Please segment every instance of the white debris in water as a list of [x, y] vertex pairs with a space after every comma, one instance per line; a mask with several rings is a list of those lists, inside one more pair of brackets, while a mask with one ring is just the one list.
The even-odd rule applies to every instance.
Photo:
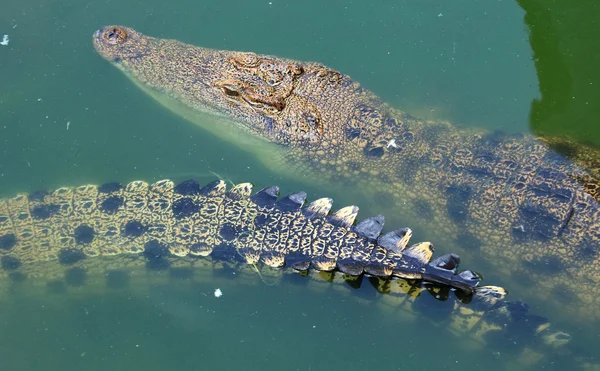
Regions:
[[9, 43], [9, 37], [6, 33], [4, 36], [3, 34], [2, 42], [1, 40], [0, 45], [7, 46]]
[[215, 288], [214, 295], [217, 299], [218, 298], [222, 296], [223, 295], [222, 291], [218, 288], [216, 290]]

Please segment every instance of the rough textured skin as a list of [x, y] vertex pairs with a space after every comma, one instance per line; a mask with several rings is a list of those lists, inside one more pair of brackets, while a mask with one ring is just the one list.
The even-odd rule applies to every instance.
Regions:
[[[565, 348], [570, 339], [569, 335], [553, 329], [546, 319], [529, 313], [526, 304], [504, 300], [507, 291], [495, 286], [476, 286], [480, 280], [468, 271], [455, 274], [459, 259], [455, 254], [441, 257], [429, 263], [433, 250], [428, 242], [406, 247], [411, 233], [406, 227], [382, 236], [383, 216], [368, 218], [353, 226], [358, 209], [352, 205], [329, 215], [333, 200], [326, 198], [317, 200], [302, 208], [306, 194], [301, 192], [278, 198], [278, 187], [268, 187], [252, 195], [252, 186], [247, 182], [226, 190], [224, 181], [217, 181], [202, 187], [195, 181], [186, 181], [176, 185], [171, 181], [164, 180], [151, 184], [137, 180], [124, 186], [114, 182], [100, 186], [91, 185], [25, 194], [0, 201], [0, 256], [2, 281], [22, 285], [24, 281], [45, 285], [51, 290], [100, 282], [112, 288], [136, 277], [150, 281], [158, 279], [140, 272], [140, 268], [156, 272], [166, 271], [192, 279], [196, 270], [219, 270], [230, 266], [240, 273], [239, 280], [257, 275], [248, 267], [264, 266], [261, 270], [270, 280], [279, 272], [294, 270], [268, 269], [289, 266], [306, 273], [319, 270], [320, 279], [359, 287], [365, 271], [376, 289], [390, 298], [384, 301], [386, 310], [402, 308], [412, 315], [419, 315], [418, 297], [427, 291], [440, 300], [450, 301], [449, 312], [441, 324], [456, 334], [480, 344], [495, 338], [519, 339], [520, 363], [533, 364], [549, 352]], [[444, 282], [463, 289], [452, 295], [448, 285], [424, 285], [423, 281]], [[408, 277], [420, 280], [399, 280], [392, 277]]]
[[434, 247], [428, 242], [407, 246], [412, 231], [404, 228], [382, 235], [384, 216], [369, 218], [353, 227], [358, 211], [356, 206], [345, 207], [330, 215], [332, 200], [328, 198], [319, 199], [302, 208], [307, 194], [300, 192], [278, 199], [278, 187], [268, 187], [251, 196], [251, 183], [242, 183], [226, 192], [225, 182], [217, 181], [202, 187], [195, 181], [186, 181], [176, 186], [169, 179], [150, 184], [140, 181], [131, 182], [125, 188], [117, 184], [107, 184], [100, 187], [89, 185], [73, 188], [62, 188], [50, 193], [37, 193], [0, 201], [0, 242], [2, 249], [1, 262], [5, 272], [31, 273], [25, 269], [36, 267], [30, 263], [55, 260], [65, 265], [88, 258], [126, 254], [142, 254], [152, 266], [168, 265], [167, 256], [186, 257], [202, 257], [251, 264], [263, 264], [272, 268], [292, 267], [303, 271], [312, 268], [321, 271], [337, 271], [356, 276], [366, 273], [376, 277], [400, 277], [441, 283], [472, 294], [481, 280], [472, 271], [456, 272], [460, 259], [451, 253], [430, 263]]
[[200, 48], [175, 41], [152, 38], [125, 27], [111, 26], [99, 30], [94, 36], [94, 45], [102, 56], [115, 64], [131, 78], [151, 90], [163, 93], [193, 108], [232, 119], [249, 133], [279, 145], [283, 154], [277, 161], [298, 173], [345, 184], [386, 201], [409, 218], [422, 220], [422, 227], [435, 239], [456, 239], [456, 246], [480, 251], [481, 255], [505, 275], [511, 286], [547, 301], [574, 320], [600, 320], [598, 305], [600, 294], [600, 215], [597, 172], [589, 172], [549, 149], [545, 143], [526, 135], [508, 135], [462, 130], [444, 122], [426, 122], [389, 107], [346, 75], [316, 63], [305, 63], [271, 56]]

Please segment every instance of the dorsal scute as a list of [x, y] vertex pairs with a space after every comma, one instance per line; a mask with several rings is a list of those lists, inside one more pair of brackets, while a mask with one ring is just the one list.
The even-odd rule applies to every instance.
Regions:
[[336, 226], [346, 228], [350, 228], [353, 224], [360, 209], [356, 206], [352, 205], [340, 209], [333, 214], [329, 215], [327, 218], [330, 223]]
[[385, 222], [385, 217], [380, 214], [363, 220], [355, 226], [354, 230], [357, 234], [370, 240], [376, 240], [380, 235], [383, 229]]
[[418, 261], [422, 264], [426, 264], [430, 261], [434, 251], [433, 243], [432, 245], [430, 242], [420, 242], [409, 247], [403, 250], [403, 254], [412, 257]]
[[326, 217], [329, 213], [331, 209], [333, 202], [332, 198], [322, 198], [311, 202], [308, 206], [303, 209], [303, 213], [308, 219], [322, 218]]
[[200, 184], [197, 180], [193, 179], [189, 179], [181, 182], [174, 187], [174, 192], [181, 195], [186, 196], [191, 196], [200, 194], [200, 190], [201, 188]]
[[454, 271], [456, 271], [460, 263], [460, 257], [456, 254], [451, 253], [440, 256], [433, 261], [429, 264], [437, 268]]
[[401, 228], [385, 234], [378, 238], [378, 244], [383, 247], [389, 250], [393, 251], [397, 253], [401, 253], [406, 247], [409, 241], [412, 236], [412, 230], [406, 226], [405, 228]]
[[247, 199], [251, 196], [253, 187], [254, 186], [250, 183], [240, 183], [231, 188], [226, 194], [226, 195], [229, 199], [236, 200], [242, 200]]
[[207, 184], [200, 189], [200, 194], [209, 197], [221, 197], [225, 195], [226, 187], [226, 183], [222, 180], [217, 180]]
[[474, 287], [478, 286], [482, 279], [482, 276], [475, 272], [471, 270], [466, 270], [461, 272], [457, 275], [465, 282], [468, 282]]
[[280, 210], [285, 212], [296, 211], [300, 209], [303, 205], [306, 199], [307, 195], [305, 192], [298, 192], [285, 196], [278, 201], [277, 201], [276, 205]]
[[251, 196], [251, 201], [252, 201], [259, 206], [266, 207], [273, 206], [277, 200], [279, 193], [279, 187], [275, 185], [271, 186], [268, 186], [262, 189], [255, 194]]
[[171, 194], [174, 188], [175, 187], [174, 182], [169, 179], [163, 179], [152, 183], [149, 187], [150, 191], [162, 194]]

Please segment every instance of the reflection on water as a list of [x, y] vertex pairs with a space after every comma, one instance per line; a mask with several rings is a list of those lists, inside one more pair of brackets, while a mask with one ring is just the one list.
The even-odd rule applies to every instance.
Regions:
[[[4, 364], [17, 365], [27, 370], [48, 369], [124, 370], [129, 369], [229, 369], [314, 370], [378, 368], [400, 370], [409, 368], [461, 370], [478, 369], [503, 370], [512, 365], [537, 361], [537, 355], [522, 350], [536, 344], [523, 344], [524, 338], [517, 336], [510, 338], [489, 338], [485, 348], [467, 335], [456, 337], [450, 334], [448, 317], [451, 302], [440, 302], [428, 294], [420, 296], [411, 308], [396, 309], [396, 302], [383, 296], [367, 285], [350, 293], [348, 288], [299, 276], [276, 286], [265, 285], [256, 277], [235, 277], [230, 270], [227, 276], [209, 276], [199, 280], [177, 277], [158, 279], [160, 271], [142, 279], [131, 278], [133, 283], [124, 288], [107, 290], [94, 281], [86, 288], [68, 288], [62, 292], [30, 289], [25, 283], [9, 296], [11, 304], [0, 307], [2, 333], [11, 335], [0, 337], [0, 351]], [[569, 361], [567, 356], [550, 356], [536, 363], [536, 367], [559, 368]], [[224, 293], [219, 299], [213, 295], [217, 287]], [[89, 277], [94, 280], [103, 281], [103, 277]]]
[[570, 136], [579, 142], [600, 149], [600, 128], [597, 124], [600, 113], [600, 90], [597, 85], [600, 81], [600, 73], [596, 67], [600, 59], [597, 42], [599, 35], [597, 20], [600, 15], [600, 5], [593, 1], [585, 1], [575, 8], [569, 1], [553, 1], [550, 6], [547, 1], [533, 0], [518, 0], [519, 5], [526, 11], [524, 19], [529, 31], [529, 37], [539, 83], [541, 99], [534, 99], [531, 105], [530, 122], [532, 131], [543, 136]]

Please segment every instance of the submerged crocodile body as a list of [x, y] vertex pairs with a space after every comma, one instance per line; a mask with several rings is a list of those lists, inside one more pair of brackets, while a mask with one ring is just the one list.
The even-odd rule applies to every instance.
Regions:
[[[223, 119], [219, 124], [228, 125], [272, 144], [268, 158], [261, 159], [276, 169], [293, 169], [294, 173], [327, 180], [378, 198], [381, 207], [388, 205], [390, 214], [397, 210], [411, 220], [416, 220], [431, 238], [465, 250], [478, 251], [522, 294], [536, 295], [574, 320], [600, 320], [598, 308], [600, 293], [600, 231], [599, 184], [594, 171], [588, 171], [549, 149], [544, 143], [528, 135], [508, 135], [459, 129], [445, 122], [423, 121], [390, 107], [347, 76], [322, 65], [251, 53], [206, 49], [171, 40], [152, 38], [122, 26], [108, 26], [96, 32], [93, 40], [97, 51], [123, 71], [142, 88], [159, 99], [171, 99], [194, 110], [207, 112]], [[199, 123], [219, 134], [230, 130]]]
[[252, 194], [252, 184], [244, 183], [227, 190], [224, 181], [216, 181], [201, 187], [197, 181], [185, 181], [176, 185], [168, 179], [150, 184], [137, 180], [124, 186], [117, 183], [60, 188], [51, 192], [37, 192], [0, 201], [0, 243], [2, 284], [29, 282], [48, 288], [80, 286], [87, 281], [103, 282], [110, 288], [125, 277], [152, 281], [158, 277], [140, 275], [139, 268], [152, 272], [168, 271], [192, 279], [195, 271], [213, 271], [224, 265], [241, 272], [238, 279], [257, 274], [248, 267], [258, 268], [271, 279], [279, 272], [299, 270], [305, 275], [316, 270], [320, 278], [332, 282], [347, 283], [346, 287], [359, 287], [363, 275], [367, 275], [377, 290], [392, 299], [385, 304], [418, 315], [417, 297], [427, 290], [438, 299], [454, 301], [442, 325], [457, 335], [481, 343], [495, 337], [523, 341], [519, 348], [521, 362], [529, 364], [559, 349], [565, 349], [570, 340], [569, 334], [553, 329], [546, 319], [529, 313], [526, 304], [504, 300], [506, 290], [493, 286], [479, 286], [480, 277], [469, 271], [457, 272], [459, 257], [451, 253], [429, 262], [434, 250], [429, 242], [407, 245], [412, 232], [407, 227], [381, 235], [384, 219], [381, 215], [365, 219], [354, 225], [359, 208], [350, 205], [330, 214], [332, 199], [323, 198], [304, 205], [306, 194], [301, 192], [278, 198], [279, 189], [272, 185]]

